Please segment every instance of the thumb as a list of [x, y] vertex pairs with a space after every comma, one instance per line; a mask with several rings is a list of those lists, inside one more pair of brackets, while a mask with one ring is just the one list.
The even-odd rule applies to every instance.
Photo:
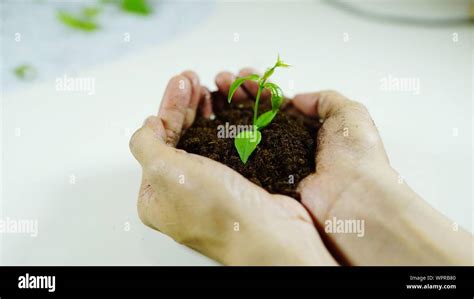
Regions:
[[317, 134], [316, 170], [313, 174], [301, 181], [297, 189], [301, 196], [302, 202], [316, 218], [323, 216], [333, 203], [333, 199], [347, 188], [357, 178], [353, 177], [355, 169], [369, 168], [374, 163], [388, 164], [388, 159], [377, 129], [366, 107], [360, 103], [348, 99], [344, 96], [334, 91], [321, 91], [321, 92], [301, 94], [295, 96], [292, 102], [297, 109], [308, 116], [318, 118], [324, 121]]
[[313, 117], [317, 117], [321, 119], [327, 118], [335, 114], [338, 110], [352, 102], [337, 92], [333, 91], [322, 91], [320, 92], [308, 93], [300, 94], [296, 95], [292, 101], [296, 108], [308, 116]]
[[323, 124], [318, 133], [316, 162], [324, 162], [320, 167], [324, 166], [325, 162], [329, 162], [333, 159], [342, 159], [347, 158], [353, 160], [361, 160], [365, 158], [380, 158], [388, 162], [388, 158], [386, 154], [380, 137], [377, 129], [366, 107], [361, 103], [347, 99], [346, 97], [334, 91], [320, 91], [322, 92], [300, 94], [296, 95], [292, 101], [295, 107], [308, 116], [312, 117], [316, 117], [322, 120]]
[[135, 132], [130, 139], [129, 146], [132, 153], [141, 166], [145, 167], [153, 163], [159, 155], [159, 151], [161, 147], [170, 147], [166, 146], [167, 132], [161, 119], [155, 116], [150, 116], [145, 121], [142, 127]]

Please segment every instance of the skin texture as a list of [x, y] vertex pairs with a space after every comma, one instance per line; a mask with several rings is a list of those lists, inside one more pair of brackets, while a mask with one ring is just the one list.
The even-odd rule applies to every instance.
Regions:
[[178, 242], [195, 249], [226, 265], [336, 265], [335, 261], [328, 252], [316, 230], [312, 219], [306, 209], [292, 198], [280, 195], [272, 195], [263, 189], [255, 185], [228, 167], [210, 159], [175, 149], [177, 142], [182, 130], [190, 126], [193, 122], [198, 104], [203, 103], [202, 111], [209, 111], [207, 99], [209, 92], [200, 86], [197, 76], [191, 72], [186, 72], [171, 79], [166, 90], [158, 116], [151, 116], [145, 122], [144, 126], [133, 135], [130, 144], [132, 152], [143, 168], [143, 177], [138, 202], [138, 210], [140, 218], [145, 224], [170, 236]]
[[[400, 183], [398, 174], [392, 169], [375, 125], [365, 107], [333, 91], [326, 91], [297, 95], [289, 102], [298, 113], [324, 120], [317, 138], [318, 147], [316, 172], [302, 181], [298, 187], [301, 197], [301, 204], [288, 196], [270, 194], [228, 167], [213, 160], [176, 149], [176, 145], [183, 131], [192, 124], [197, 112], [207, 117], [213, 116], [209, 91], [200, 84], [198, 76], [193, 71], [187, 71], [169, 80], [158, 115], [148, 117], [144, 124], [131, 138], [130, 149], [142, 167], [143, 172], [138, 201], [138, 214], [146, 225], [170, 236], [178, 242], [194, 249], [226, 265], [336, 265], [340, 263], [352, 265], [425, 265], [472, 264], [473, 239], [471, 234], [461, 229], [453, 230], [453, 223], [433, 209], [404, 183]], [[365, 221], [365, 234], [361, 238], [355, 234], [325, 233], [325, 222], [334, 218]], [[234, 95], [233, 101], [245, 101], [257, 92], [256, 82], [246, 82]], [[222, 72], [216, 76], [216, 86], [226, 95], [235, 77], [232, 73]], [[251, 69], [242, 69], [238, 76], [245, 76], [256, 72]], [[263, 92], [261, 100], [269, 100], [269, 92]]]

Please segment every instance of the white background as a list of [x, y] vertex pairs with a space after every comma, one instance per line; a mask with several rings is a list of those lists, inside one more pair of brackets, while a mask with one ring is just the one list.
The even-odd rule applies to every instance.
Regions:
[[[146, 116], [156, 113], [164, 87], [171, 76], [189, 68], [199, 73], [202, 81], [212, 89], [214, 75], [221, 70], [237, 71], [242, 66], [253, 66], [262, 69], [273, 63], [277, 53], [294, 67], [276, 73], [275, 78], [287, 95], [322, 89], [335, 89], [367, 105], [380, 131], [392, 164], [418, 193], [436, 208], [468, 230], [472, 231], [472, 141], [473, 27], [460, 26], [435, 28], [378, 22], [347, 13], [327, 3], [315, 1], [280, 2], [205, 2], [205, 18], [186, 30], [154, 45], [145, 45], [125, 55], [81, 68], [70, 76], [95, 77], [95, 95], [88, 95], [84, 92], [60, 92], [55, 89], [55, 80], [65, 73], [59, 70], [55, 75], [10, 89], [5, 84], [12, 79], [3, 74], [2, 88], [10, 91], [2, 93], [2, 218], [37, 219], [40, 233], [36, 238], [15, 234], [2, 234], [0, 263], [7, 265], [203, 265], [215, 263], [201, 255], [177, 244], [169, 238], [142, 225], [136, 214], [136, 199], [140, 178], [140, 168], [129, 152], [128, 141], [134, 130], [140, 126]], [[359, 7], [376, 12], [424, 17], [454, 17], [466, 15], [470, 1], [353, 1]], [[389, 76], [401, 78], [413, 77], [420, 79], [420, 93], [381, 90], [381, 80]], [[2, 35], [2, 43], [13, 42], [13, 36]], [[12, 58], [1, 55], [3, 66]], [[172, 19], [183, 23], [178, 12]], [[452, 33], [457, 33], [459, 40], [454, 42]], [[17, 128], [21, 128], [21, 136], [14, 135]], [[192, 2], [178, 1], [184, 7]], [[120, 31], [116, 40], [121, 40], [124, 36]], [[121, 46], [116, 42], [110, 52]], [[71, 176], [75, 176], [75, 184], [70, 183]], [[108, 47], [106, 42], [96, 46]], [[343, 41], [346, 33], [350, 41]]]

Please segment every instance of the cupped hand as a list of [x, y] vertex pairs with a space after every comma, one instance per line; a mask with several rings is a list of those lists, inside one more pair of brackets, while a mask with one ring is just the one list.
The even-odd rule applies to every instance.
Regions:
[[[130, 139], [130, 149], [142, 167], [142, 180], [138, 200], [138, 212], [141, 220], [150, 227], [168, 235], [178, 242], [190, 247], [224, 264], [233, 265], [336, 265], [335, 261], [322, 242], [311, 216], [303, 206], [292, 198], [281, 195], [271, 194], [252, 183], [230, 168], [208, 158], [184, 152], [175, 148], [182, 132], [192, 124], [198, 112], [207, 117], [212, 116], [212, 106], [209, 91], [200, 85], [197, 75], [193, 72], [188, 71], [172, 78], [169, 82], [163, 97], [158, 115], [147, 118], [144, 124]], [[220, 89], [224, 88], [229, 74], [220, 74], [215, 81]], [[236, 98], [244, 99], [247, 95], [242, 89], [236, 92]]]
[[[474, 246], [472, 235], [456, 225], [431, 207], [411, 189], [391, 166], [378, 131], [367, 109], [360, 103], [353, 101], [334, 91], [324, 91], [297, 95], [286, 103], [287, 111], [300, 113], [322, 123], [317, 135], [316, 171], [299, 183], [297, 190], [301, 198], [301, 202], [310, 213], [321, 235], [332, 254], [342, 263], [352, 265], [425, 265], [472, 264], [472, 250]], [[216, 82], [222, 93], [226, 94], [234, 78], [231, 73], [225, 72], [218, 75]], [[255, 96], [258, 86], [252, 82], [247, 82], [234, 96], [238, 99], [245, 99], [246, 95]], [[248, 68], [240, 71], [239, 76], [246, 76], [257, 71]]]

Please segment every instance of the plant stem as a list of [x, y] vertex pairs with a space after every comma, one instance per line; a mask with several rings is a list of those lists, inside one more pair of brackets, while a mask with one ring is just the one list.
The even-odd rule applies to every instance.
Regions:
[[258, 109], [259, 103], [260, 98], [263, 87], [263, 84], [259, 84], [259, 88], [257, 93], [255, 102], [253, 118], [253, 125], [255, 125], [257, 118]]

